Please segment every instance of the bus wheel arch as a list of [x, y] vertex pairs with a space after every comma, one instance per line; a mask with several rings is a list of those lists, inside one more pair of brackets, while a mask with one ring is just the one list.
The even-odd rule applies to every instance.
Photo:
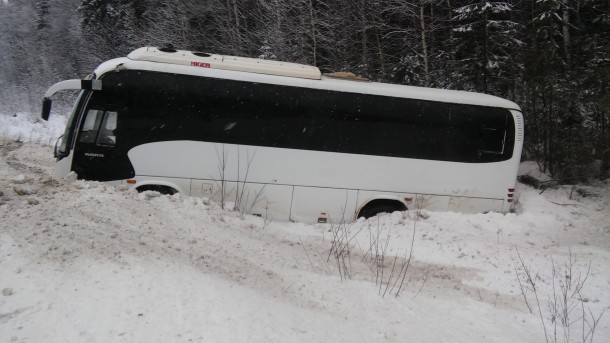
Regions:
[[177, 188], [170, 185], [159, 184], [155, 184], [151, 183], [152, 184], [148, 184], [140, 185], [134, 188], [140, 193], [141, 193], [145, 191], [155, 191], [161, 193], [159, 194], [168, 195], [172, 195], [180, 192]]
[[367, 219], [381, 213], [392, 213], [398, 211], [404, 211], [408, 210], [406, 204], [396, 198], [377, 198], [369, 201], [363, 206], [358, 210], [357, 218], [363, 217]]

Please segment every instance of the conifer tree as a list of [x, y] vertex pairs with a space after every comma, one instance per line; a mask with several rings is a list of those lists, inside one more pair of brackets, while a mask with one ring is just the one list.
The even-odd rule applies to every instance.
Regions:
[[464, 88], [492, 94], [506, 94], [510, 88], [512, 76], [515, 72], [514, 49], [521, 44], [517, 37], [519, 24], [512, 19], [513, 5], [507, 1], [499, 1], [489, 2], [481, 0], [473, 2], [469, 2], [454, 9], [452, 18], [456, 59], [457, 64], [456, 75], [461, 81]]

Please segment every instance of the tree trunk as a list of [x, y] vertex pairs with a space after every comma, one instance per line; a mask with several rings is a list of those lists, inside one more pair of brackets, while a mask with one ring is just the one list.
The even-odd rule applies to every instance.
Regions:
[[571, 42], [569, 26], [570, 26], [570, 14], [568, 4], [568, 0], [564, 0], [564, 4], [562, 10], [562, 19], [563, 47], [566, 65], [569, 71], [571, 65], [570, 46]]
[[361, 41], [361, 50], [362, 62], [365, 67], [367, 73], [367, 77], [370, 77], [370, 72], [368, 55], [367, 48], [368, 43], [367, 30], [367, 19], [366, 15], [367, 11], [367, 0], [361, 0], [359, 8], [360, 20], [362, 34]]
[[547, 140], [546, 144], [547, 146], [546, 153], [546, 157], [548, 166], [548, 170], [553, 177], [555, 172], [554, 163], [554, 150], [553, 146], [554, 134], [554, 120], [553, 101], [554, 103], [553, 95], [553, 85], [552, 82], [549, 86], [549, 96], [547, 118]]
[[425, 86], [430, 86], [429, 63], [429, 59], [427, 43], [426, 36], [426, 27], [424, 13], [424, 6], [420, 4], [420, 16], [421, 38], [422, 48], [423, 52], [424, 68], [424, 72]]
[[236, 27], [239, 31], [240, 25], [240, 17], [238, 8], [237, 3], [236, 1], [233, 1], [233, 9], [235, 24]]
[[383, 81], [385, 81], [386, 76], [385, 69], [385, 57], [383, 45], [383, 37], [380, 29], [378, 29], [377, 38], [377, 42], [379, 55], [381, 72], [381, 76]]
[[[449, 40], [450, 44], [449, 49], [450, 62], [451, 62], [453, 68], [455, 68], [455, 58], [456, 60], [454, 45], [454, 33], [451, 27], [449, 25]], [[449, 16], [448, 20], [448, 24], [453, 22], [452, 10], [453, 11], [450, 0], [445, 1], [447, 4]]]
[[310, 23], [310, 31], [313, 47], [313, 65], [317, 67], [317, 42], [315, 30], [315, 14], [313, 6], [313, 0], [309, 0]]
[[487, 11], [484, 11], [483, 18], [483, 35], [482, 44], [483, 48], [482, 59], [482, 73], [483, 78], [482, 82], [483, 86], [483, 93], [488, 93], [488, 71], [487, 64], [489, 60], [488, 55], [488, 36], [489, 38], [488, 29], [488, 16]]

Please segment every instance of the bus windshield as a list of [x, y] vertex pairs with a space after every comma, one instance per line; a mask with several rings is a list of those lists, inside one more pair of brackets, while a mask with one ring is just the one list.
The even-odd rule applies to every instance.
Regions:
[[74, 130], [78, 116], [79, 103], [84, 95], [84, 89], [79, 94], [76, 101], [69, 118], [61, 142], [57, 151], [58, 158], [64, 157], [69, 154], [69, 148], [74, 132]]

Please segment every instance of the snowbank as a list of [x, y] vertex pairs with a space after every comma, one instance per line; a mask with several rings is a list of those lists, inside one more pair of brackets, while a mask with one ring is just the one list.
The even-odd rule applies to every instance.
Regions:
[[[381, 216], [347, 225], [279, 223], [255, 217], [242, 217], [201, 199], [151, 193], [143, 194], [94, 182], [57, 183], [51, 179], [54, 162], [50, 145], [62, 133], [65, 118], [57, 117], [46, 123], [21, 114], [0, 118], [0, 342], [132, 342], [136, 341], [270, 342], [348, 341], [353, 342], [545, 342], [544, 324], [550, 340], [564, 341], [564, 329], [549, 302], [567, 280], [584, 287], [568, 299], [571, 341], [580, 341], [596, 321], [594, 342], [610, 342], [610, 314], [598, 316], [610, 308], [610, 185], [606, 181], [589, 186], [551, 188], [542, 192], [519, 184], [517, 214], [467, 214], [412, 211]], [[543, 314], [540, 318], [532, 286], [527, 284], [526, 271], [532, 276]], [[525, 175], [535, 173], [534, 165], [523, 165]]]
[[[0, 309], [0, 335], [2, 341], [102, 341], [204, 341], [209, 342], [262, 341], [307, 342], [311, 341], [544, 342], [544, 333], [536, 308], [530, 313], [521, 293], [517, 276], [524, 272], [516, 251], [535, 276], [547, 331], [553, 326], [547, 304], [555, 280], [552, 263], [559, 269], [572, 257], [574, 275], [590, 273], [571, 315], [576, 321], [583, 306], [597, 316], [610, 306], [610, 187], [606, 182], [590, 187], [586, 198], [562, 188], [540, 192], [527, 187], [519, 187], [521, 213], [513, 214], [397, 213], [355, 223], [347, 227], [268, 222], [259, 217], [241, 217], [197, 198], [140, 194], [94, 182], [56, 183], [50, 179], [52, 167], [51, 148], [39, 145], [10, 143], [0, 146]], [[337, 231], [350, 238], [350, 253], [343, 256], [344, 266], [332, 251]], [[610, 340], [610, 316], [602, 316], [594, 335], [597, 342]], [[405, 274], [397, 273], [404, 264], [411, 251], [413, 255]], [[573, 339], [580, 337], [581, 324], [571, 326]], [[404, 275], [404, 287], [393, 286]], [[528, 302], [536, 304], [532, 292], [528, 292]]]
[[4, 144], [11, 141], [26, 142], [32, 142], [47, 145], [53, 145], [59, 136], [62, 135], [65, 129], [67, 118], [66, 116], [51, 116], [49, 121], [45, 121], [34, 115], [26, 113], [17, 113], [10, 115], [0, 113], [0, 143]]

